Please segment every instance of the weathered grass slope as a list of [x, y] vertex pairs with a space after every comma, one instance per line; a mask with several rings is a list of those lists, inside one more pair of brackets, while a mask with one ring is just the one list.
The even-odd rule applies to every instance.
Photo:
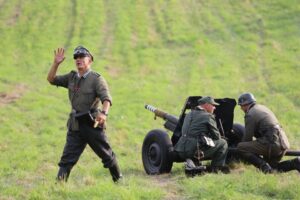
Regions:
[[[152, 115], [143, 108], [145, 103], [152, 104], [173, 114], [179, 114], [185, 98], [190, 95], [211, 95], [215, 97], [230, 97], [237, 98], [241, 92], [250, 91], [255, 94], [259, 102], [269, 105], [277, 115], [289, 136], [294, 149], [300, 149], [299, 111], [300, 101], [299, 85], [300, 5], [297, 0], [276, 1], [228, 1], [172, 0], [142, 1], [138, 0], [94, 1], [66, 1], [0, 0], [0, 61], [0, 199], [210, 199], [299, 199], [299, 175], [295, 172], [285, 174], [265, 175], [256, 172], [254, 168], [241, 165], [230, 175], [208, 175], [191, 179], [185, 178], [180, 164], [175, 164], [171, 174], [151, 177], [144, 173], [141, 160], [141, 147], [144, 136], [150, 129], [162, 127], [162, 121], [154, 121]], [[65, 122], [70, 108], [65, 90], [50, 86], [45, 79], [53, 58], [53, 50], [59, 47], [66, 47], [66, 59], [59, 72], [68, 72], [73, 68], [72, 53], [73, 48], [82, 43], [94, 53], [95, 61], [93, 68], [101, 73], [109, 83], [114, 100], [109, 117], [107, 134], [117, 155], [125, 177], [124, 182], [118, 185], [113, 184], [107, 170], [103, 168], [100, 161], [88, 147], [79, 162], [73, 170], [68, 184], [55, 184], [57, 165], [65, 140]], [[243, 115], [237, 108], [235, 121], [243, 123]]]

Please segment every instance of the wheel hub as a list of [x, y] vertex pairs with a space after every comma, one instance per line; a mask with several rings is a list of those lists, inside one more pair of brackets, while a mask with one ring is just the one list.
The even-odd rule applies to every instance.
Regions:
[[159, 145], [156, 143], [152, 143], [154, 144], [151, 144], [149, 148], [148, 155], [149, 160], [152, 165], [159, 166], [161, 162], [161, 153]]

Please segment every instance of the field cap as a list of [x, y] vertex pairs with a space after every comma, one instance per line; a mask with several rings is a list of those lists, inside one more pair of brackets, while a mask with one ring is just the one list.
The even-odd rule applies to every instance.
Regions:
[[91, 53], [86, 48], [82, 46], [79, 46], [74, 49], [73, 58], [76, 59], [79, 57], [91, 57], [91, 58], [93, 62], [93, 57]]
[[206, 97], [203, 97], [198, 100], [198, 104], [201, 105], [207, 103], [213, 105], [218, 106], [219, 104], [215, 102], [213, 98], [209, 96], [204, 96]]

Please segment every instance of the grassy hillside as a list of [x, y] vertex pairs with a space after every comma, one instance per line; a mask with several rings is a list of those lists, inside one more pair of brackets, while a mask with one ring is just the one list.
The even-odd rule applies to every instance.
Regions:
[[[181, 163], [175, 163], [171, 174], [156, 176], [147, 176], [143, 169], [141, 158], [141, 148], [144, 137], [149, 130], [162, 127], [162, 121], [153, 121], [153, 115], [142, 108], [146, 102], [174, 114], [179, 114], [186, 97], [190, 95], [211, 95], [217, 98], [224, 97], [237, 98], [239, 94], [245, 91], [253, 92], [260, 103], [267, 104], [276, 114], [289, 136], [293, 149], [300, 149], [300, 95], [299, 91], [300, 11], [300, 5], [297, 0], [275, 1], [267, 0], [263, 1], [255, 0], [235, 1], [167, 0], [146, 1], [136, 0], [97, 1], [31, 0], [0, 0], [0, 44], [2, 48], [0, 54], [0, 199], [198, 199], [297, 199], [300, 194], [298, 173], [292, 172], [285, 174], [263, 175], [250, 166], [238, 165], [230, 175], [210, 175], [188, 179], [184, 175]], [[90, 148], [86, 149], [79, 162], [75, 167], [67, 184], [55, 184], [57, 166], [65, 141], [67, 115], [70, 110], [66, 90], [50, 86], [45, 79], [52, 62], [54, 49], [61, 47], [66, 48], [66, 59], [59, 70], [60, 75], [75, 68], [72, 58], [73, 48], [80, 44], [85, 46], [93, 53], [95, 60], [92, 68], [102, 74], [109, 83], [113, 99], [113, 104], [109, 117], [107, 134], [120, 163], [125, 178], [124, 182], [118, 185], [113, 184], [107, 170], [103, 168], [99, 160]], [[236, 107], [235, 121], [243, 124], [243, 113]]]

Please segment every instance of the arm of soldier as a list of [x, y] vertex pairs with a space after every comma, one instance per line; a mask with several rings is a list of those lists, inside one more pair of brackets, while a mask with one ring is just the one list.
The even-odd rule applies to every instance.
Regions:
[[98, 98], [99, 97], [102, 103], [102, 107], [101, 111], [103, 111], [97, 114], [96, 121], [101, 125], [103, 125], [105, 122], [110, 108], [112, 104], [112, 100], [107, 83], [103, 77], [99, 76], [97, 80], [96, 89], [96, 93]]
[[96, 83], [96, 93], [97, 97], [99, 97], [102, 103], [103, 107], [104, 110], [104, 102], [107, 101], [110, 103], [110, 107], [112, 104], [112, 97], [111, 97], [107, 82], [106, 81], [102, 76], [99, 76]]
[[255, 119], [249, 115], [247, 116], [245, 116], [245, 135], [244, 135], [242, 140], [243, 142], [252, 141], [253, 139], [254, 134], [255, 130]]
[[102, 105], [102, 107], [101, 112], [98, 113], [96, 117], [96, 122], [101, 126], [103, 126], [106, 121], [108, 114], [111, 104], [110, 101], [105, 100]]
[[52, 65], [48, 73], [48, 74], [47, 78], [48, 82], [52, 84], [56, 76], [57, 70], [59, 66], [64, 60], [65, 58], [64, 53], [64, 49], [62, 48], [58, 48], [57, 51], [55, 49], [54, 54], [54, 60]]
[[208, 127], [210, 131], [210, 135], [213, 140], [217, 140], [221, 138], [221, 135], [217, 127], [217, 125], [214, 117], [212, 116], [208, 118]]

